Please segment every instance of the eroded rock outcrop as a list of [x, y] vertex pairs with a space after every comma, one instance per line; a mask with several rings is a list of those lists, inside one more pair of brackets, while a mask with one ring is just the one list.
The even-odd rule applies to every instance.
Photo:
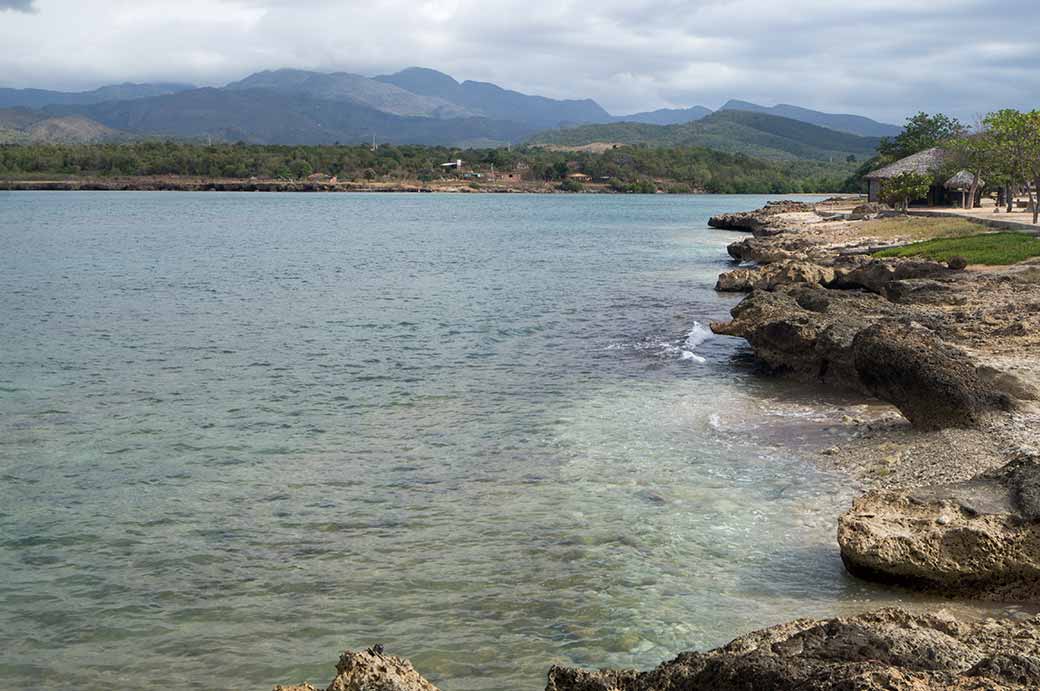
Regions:
[[966, 624], [944, 614], [913, 614], [897, 609], [887, 609], [854, 617], [823, 620], [799, 620], [743, 636], [721, 648], [705, 653], [687, 652], [651, 671], [587, 671], [557, 667], [550, 669], [546, 691], [764, 691], [768, 689], [810, 691], [983, 691], [1018, 691], [1040, 688], [1040, 617], [1020, 622], [1005, 620]]
[[[359, 652], [348, 650], [344, 652], [336, 666], [337, 674], [325, 691], [438, 691], [437, 687], [421, 676], [408, 660], [384, 654], [378, 647]], [[289, 686], [276, 686], [274, 691], [318, 691], [309, 684]]]
[[839, 272], [832, 286], [839, 289], [864, 289], [874, 293], [889, 297], [888, 288], [891, 283], [912, 280], [943, 278], [952, 271], [945, 264], [931, 261], [902, 259], [868, 260], [845, 271]]
[[831, 283], [835, 278], [835, 272], [833, 268], [803, 261], [790, 260], [772, 263], [758, 267], [736, 269], [719, 275], [715, 290], [722, 292], [749, 292], [753, 290], [773, 290], [779, 286], [803, 283], [819, 285]]
[[780, 216], [791, 213], [808, 213], [813, 211], [813, 205], [805, 203], [785, 200], [766, 203], [765, 207], [753, 211], [722, 214], [711, 217], [708, 222], [708, 226], [719, 229], [751, 232], [757, 237], [766, 237], [780, 233], [790, 224]]
[[883, 322], [870, 325], [858, 332], [852, 342], [853, 363], [858, 381], [868, 393], [895, 405], [916, 428], [927, 430], [942, 429], [948, 427], [977, 428], [992, 411], [1010, 411], [1014, 405], [1010, 396], [997, 388], [995, 384], [979, 376], [976, 363], [962, 351], [947, 344], [930, 331], [914, 323]]
[[760, 360], [774, 370], [854, 389], [894, 404], [917, 428], [973, 427], [982, 423], [988, 413], [1013, 407], [1012, 399], [991, 380], [978, 376], [975, 362], [964, 352], [946, 343], [937, 332], [944, 328], [943, 319], [925, 314], [918, 315], [871, 292], [830, 290], [818, 286], [796, 285], [752, 293], [731, 311], [733, 321], [710, 325], [714, 333], [741, 337], [749, 342]]
[[856, 500], [851, 510], [839, 519], [838, 538], [843, 560], [851, 573], [870, 579], [896, 583], [956, 596], [1007, 601], [1037, 601], [1040, 597], [1040, 463], [1034, 455], [1021, 454], [1005, 467], [963, 483], [911, 490], [871, 492]]

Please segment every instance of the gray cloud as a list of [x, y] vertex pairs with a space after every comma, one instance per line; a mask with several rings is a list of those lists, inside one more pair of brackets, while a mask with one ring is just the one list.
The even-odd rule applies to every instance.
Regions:
[[0, 0], [0, 11], [4, 11], [11, 10], [29, 13], [35, 11], [34, 0]]
[[[1040, 107], [1040, 47], [1033, 34], [1036, 0], [947, 0], [940, 9], [925, 0], [864, 0], [854, 3], [814, 0], [495, 0], [474, 3], [461, 0], [178, 0], [97, 1], [39, 0], [36, 14], [12, 13], [0, 21], [0, 73], [11, 87], [88, 88], [112, 81], [176, 80], [218, 85], [263, 68], [292, 67], [376, 74], [412, 65], [432, 66], [459, 78], [491, 81], [523, 91], [557, 97], [593, 97], [614, 113], [700, 104], [715, 108], [731, 97], [771, 104], [784, 102], [837, 112], [856, 112], [896, 123], [917, 110], [946, 111], [964, 118], [999, 107]], [[26, 0], [0, 0], [0, 6], [27, 6]]]

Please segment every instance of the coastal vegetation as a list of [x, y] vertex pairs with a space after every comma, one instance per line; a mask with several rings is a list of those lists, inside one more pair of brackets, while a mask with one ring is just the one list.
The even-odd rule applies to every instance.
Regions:
[[1002, 200], [1011, 212], [1015, 193], [1025, 192], [1035, 223], [1040, 219], [1040, 204], [1035, 196], [1040, 188], [1040, 110], [1023, 112], [1013, 109], [1003, 109], [987, 114], [970, 128], [955, 119], [940, 113], [931, 115], [922, 112], [907, 119], [903, 132], [895, 137], [882, 139], [877, 149], [877, 155], [864, 163], [842, 188], [847, 191], [862, 191], [868, 174], [902, 159], [933, 150], [938, 151], [937, 164], [927, 175], [920, 171], [908, 171], [885, 180], [881, 193], [882, 200], [901, 208], [907, 201], [926, 197], [930, 187], [942, 186], [963, 191], [961, 203], [974, 204], [980, 190], [1002, 191]]
[[774, 115], [747, 111], [723, 110], [696, 121], [666, 126], [627, 122], [584, 126], [543, 132], [532, 139], [531, 144], [550, 146], [584, 146], [599, 142], [633, 145], [638, 144], [657, 147], [698, 146], [725, 152], [772, 160], [807, 159], [841, 164], [846, 171], [851, 172], [857, 161], [873, 156], [881, 140], [874, 137], [864, 137]]
[[908, 171], [884, 181], [882, 185], [881, 196], [883, 201], [900, 210], [906, 210], [911, 200], [918, 199], [927, 195], [932, 183], [931, 177], [914, 172]]
[[469, 149], [412, 145], [348, 146], [285, 146], [242, 144], [201, 144], [178, 141], [149, 141], [120, 144], [45, 144], [0, 146], [0, 179], [54, 179], [96, 177], [181, 176], [245, 179], [251, 178], [299, 180], [318, 173], [344, 180], [391, 181], [428, 181], [464, 173], [445, 173], [442, 163], [462, 159], [469, 180], [485, 182], [495, 174], [513, 173], [520, 180], [561, 182], [572, 172], [582, 172], [602, 187], [619, 192], [653, 192], [659, 189], [676, 192], [747, 193], [797, 193], [830, 192], [838, 188], [848, 173], [844, 166], [809, 160], [769, 161], [697, 147], [620, 146], [600, 152], [555, 150], [540, 147]]
[[970, 264], [993, 265], [1009, 265], [1034, 257], [1040, 256], [1040, 239], [1028, 234], [1016, 232], [1001, 232], [997, 233], [985, 233], [971, 236], [939, 238], [879, 251], [874, 255], [880, 258], [903, 257], [919, 257], [946, 262], [955, 257], [962, 257]]

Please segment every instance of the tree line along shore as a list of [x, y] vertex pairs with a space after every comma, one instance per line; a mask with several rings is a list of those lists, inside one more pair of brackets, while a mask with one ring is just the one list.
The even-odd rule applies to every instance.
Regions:
[[539, 147], [472, 149], [400, 145], [358, 146], [289, 146], [145, 141], [125, 144], [37, 144], [0, 146], [0, 185], [7, 189], [222, 189], [296, 191], [402, 190], [576, 192], [586, 191], [632, 193], [813, 193], [842, 191], [856, 164], [845, 160], [836, 163], [810, 160], [770, 161], [694, 147], [621, 146], [602, 150], [563, 150]]

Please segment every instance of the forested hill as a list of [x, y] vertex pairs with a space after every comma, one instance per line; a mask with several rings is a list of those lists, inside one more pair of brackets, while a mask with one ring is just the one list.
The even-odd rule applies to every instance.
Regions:
[[672, 125], [656, 125], [636, 123], [621, 123], [585, 126], [547, 131], [536, 135], [529, 143], [536, 145], [582, 146], [594, 143], [641, 144], [652, 146], [698, 146], [729, 153], [740, 154], [771, 160], [786, 160], [807, 159], [821, 161], [858, 160], [873, 156], [879, 143], [879, 138], [854, 135], [774, 115], [747, 111], [727, 110], [717, 112], [698, 121]]

